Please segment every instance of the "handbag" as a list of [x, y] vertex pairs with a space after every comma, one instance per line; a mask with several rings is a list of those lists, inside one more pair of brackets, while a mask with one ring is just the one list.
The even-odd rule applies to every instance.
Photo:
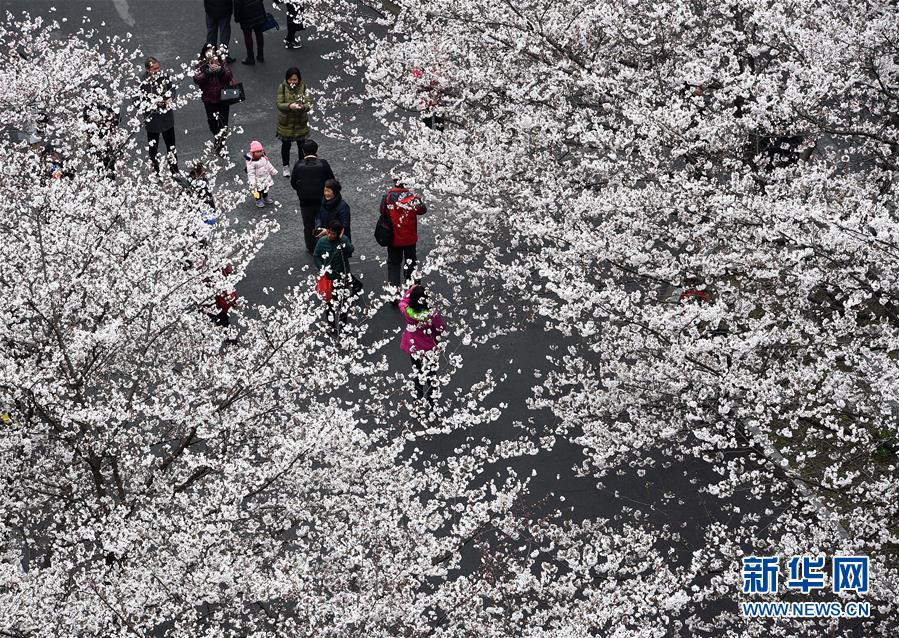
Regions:
[[316, 284], [316, 292], [323, 301], [330, 302], [333, 292], [333, 281], [324, 274], [322, 274], [319, 278]]
[[266, 20], [262, 27], [263, 32], [273, 29], [279, 30], [280, 29], [279, 25], [277, 21], [271, 13], [266, 13]]
[[392, 222], [389, 214], [385, 215], [380, 215], [375, 227], [374, 234], [377, 243], [381, 246], [388, 247], [392, 245], [394, 232]]
[[[332, 300], [334, 288], [334, 281], [328, 277], [326, 273], [322, 273], [318, 279], [316, 285], [316, 292], [323, 301], [328, 302]], [[337, 251], [335, 251], [335, 254], [331, 255], [328, 261], [327, 265], [328, 267], [332, 263]], [[344, 256], [344, 264], [346, 262]]]
[[237, 83], [230, 86], [221, 88], [220, 93], [220, 103], [229, 104], [233, 104], [244, 101], [246, 98], [244, 88], [242, 83]]

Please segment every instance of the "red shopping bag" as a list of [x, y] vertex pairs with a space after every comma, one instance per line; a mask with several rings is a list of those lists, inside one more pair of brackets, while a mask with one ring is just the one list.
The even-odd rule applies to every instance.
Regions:
[[316, 291], [318, 294], [324, 301], [329, 302], [331, 299], [333, 291], [333, 281], [325, 275], [321, 275], [318, 280], [316, 286]]

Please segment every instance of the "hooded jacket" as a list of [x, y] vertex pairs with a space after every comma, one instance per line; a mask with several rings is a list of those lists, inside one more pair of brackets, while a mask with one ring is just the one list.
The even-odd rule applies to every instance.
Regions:
[[258, 160], [252, 158], [252, 156], [247, 156], [246, 164], [246, 168], [248, 183], [252, 190], [265, 191], [272, 187], [274, 183], [273, 178], [278, 172], [264, 153]]
[[405, 187], [395, 186], [388, 191], [381, 203], [380, 211], [381, 215], [389, 215], [393, 229], [392, 247], [401, 247], [414, 246], [417, 242], [417, 217], [426, 213], [426, 208], [418, 196], [414, 194]]

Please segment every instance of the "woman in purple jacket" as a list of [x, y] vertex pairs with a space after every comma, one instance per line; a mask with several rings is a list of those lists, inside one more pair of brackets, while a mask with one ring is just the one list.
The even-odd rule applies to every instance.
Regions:
[[221, 151], [227, 130], [230, 104], [221, 102], [221, 88], [233, 85], [233, 75], [227, 60], [221, 56], [214, 45], [206, 44], [201, 51], [193, 78], [195, 83], [202, 90], [202, 99], [206, 112], [207, 122], [214, 139], [214, 147], [217, 153]]
[[431, 402], [433, 388], [436, 384], [433, 379], [437, 361], [433, 355], [428, 355], [436, 348], [438, 338], [445, 330], [445, 325], [440, 312], [429, 308], [425, 288], [417, 283], [407, 290], [399, 304], [399, 308], [403, 315], [406, 324], [401, 341], [401, 349], [410, 356], [415, 372], [415, 384], [418, 398], [424, 398]]

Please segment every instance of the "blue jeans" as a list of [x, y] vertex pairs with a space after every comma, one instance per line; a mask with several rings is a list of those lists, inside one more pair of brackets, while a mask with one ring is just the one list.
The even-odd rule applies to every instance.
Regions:
[[206, 19], [207, 33], [206, 42], [217, 46], [220, 45], [230, 46], [231, 28], [231, 15], [220, 18], [213, 18], [207, 14]]

